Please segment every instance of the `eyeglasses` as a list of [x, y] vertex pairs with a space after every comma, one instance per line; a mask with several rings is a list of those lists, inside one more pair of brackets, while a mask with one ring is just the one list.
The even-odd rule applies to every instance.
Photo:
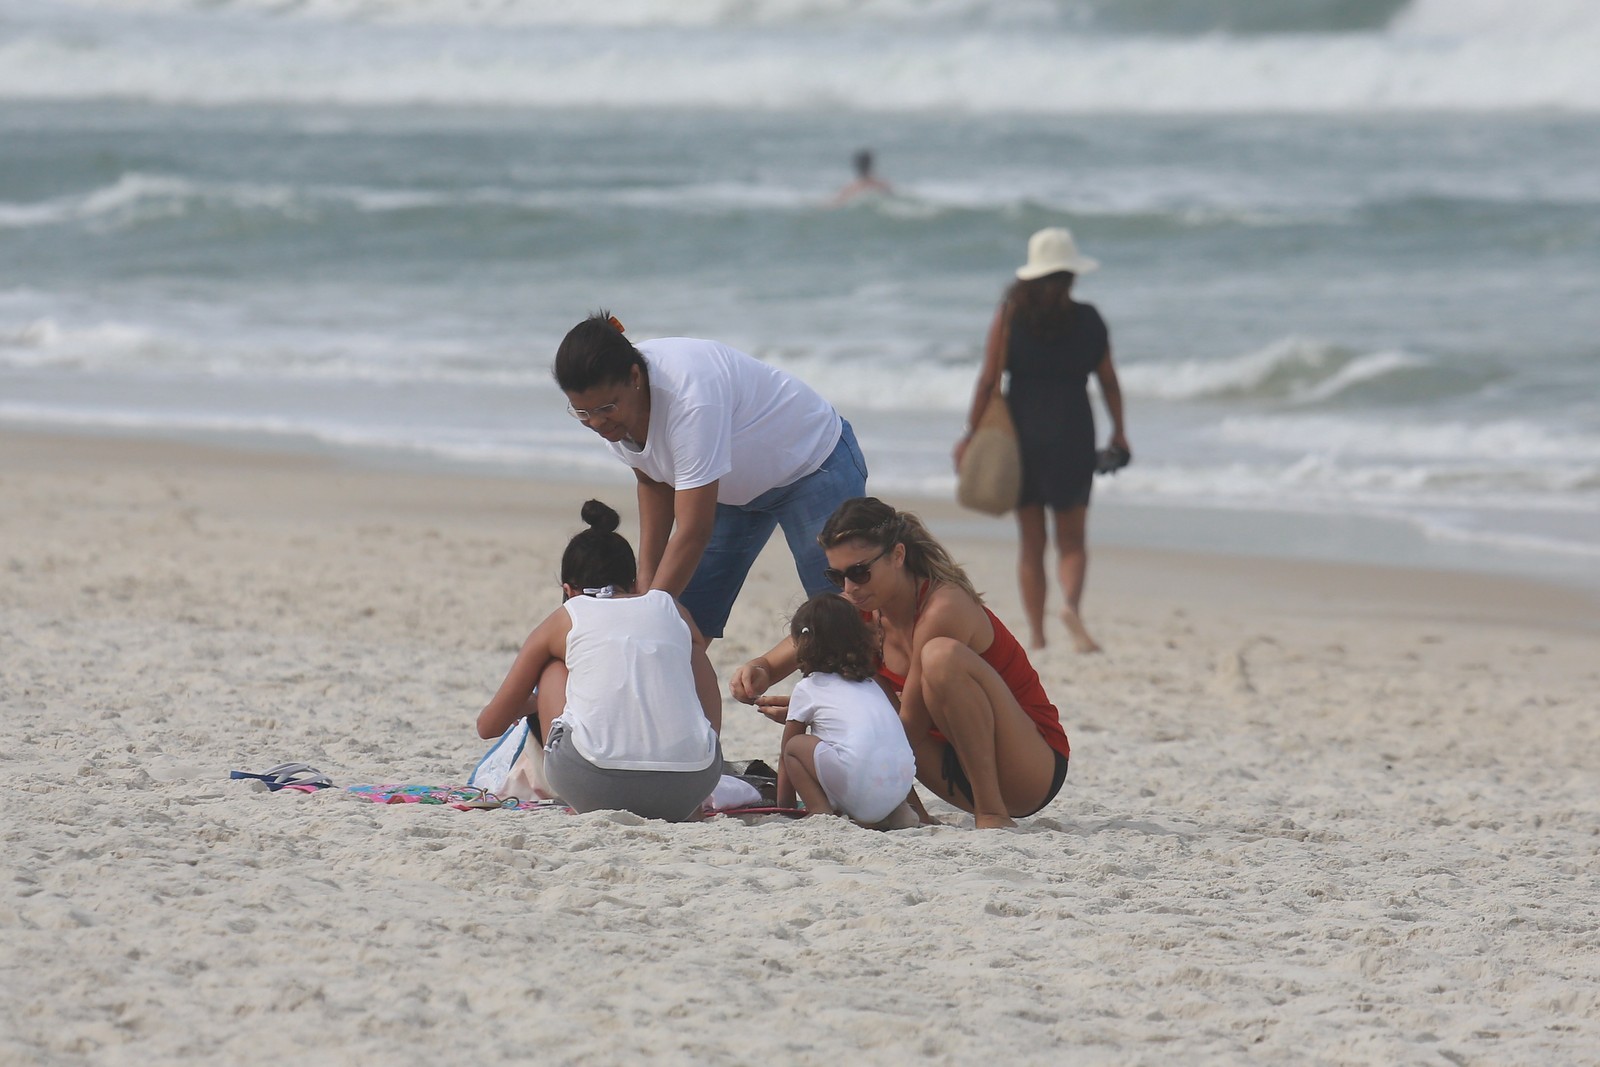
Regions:
[[569, 415], [582, 422], [588, 422], [597, 417], [611, 417], [619, 408], [619, 402], [613, 402], [590, 409], [575, 408], [569, 403], [566, 409]]
[[890, 551], [894, 546], [890, 546], [869, 559], [857, 562], [843, 569], [825, 568], [822, 573], [826, 579], [842, 589], [847, 580], [858, 586], [867, 584], [870, 580], [872, 565]]

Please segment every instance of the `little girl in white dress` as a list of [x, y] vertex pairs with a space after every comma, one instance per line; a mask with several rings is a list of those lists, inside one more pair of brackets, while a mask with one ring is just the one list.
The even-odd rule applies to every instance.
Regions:
[[843, 814], [866, 825], [883, 823], [907, 801], [915, 775], [914, 756], [895, 708], [875, 680], [878, 647], [859, 612], [839, 594], [823, 593], [810, 598], [793, 616], [791, 632], [802, 677], [791, 693], [782, 744], [778, 783], [778, 804], [788, 806], [797, 793], [810, 814]]

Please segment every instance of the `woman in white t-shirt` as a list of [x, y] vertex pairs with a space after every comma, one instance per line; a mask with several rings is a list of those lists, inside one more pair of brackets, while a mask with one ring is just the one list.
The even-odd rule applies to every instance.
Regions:
[[803, 675], [788, 701], [778, 780], [778, 805], [788, 806], [797, 792], [811, 815], [841, 813], [865, 825], [882, 824], [899, 810], [893, 825], [916, 825], [907, 801], [915, 776], [915, 759], [897, 711], [875, 679], [878, 656], [877, 643], [857, 609], [837, 593], [812, 596], [795, 614], [790, 625], [797, 665]]
[[664, 591], [635, 592], [636, 568], [632, 547], [617, 533], [618, 513], [593, 499], [581, 511], [588, 528], [570, 540], [561, 563], [562, 605], [531, 632], [499, 689], [477, 719], [480, 737], [494, 738], [526, 716], [544, 745], [544, 776], [555, 793], [575, 811], [626, 810], [644, 817], [680, 821], [694, 816], [720, 780], [722, 760], [718, 741], [721, 703], [716, 678], [705, 653], [706, 643], [685, 611]]
[[864, 495], [867, 468], [850, 426], [823, 397], [797, 378], [719, 342], [692, 338], [667, 338], [630, 344], [617, 320], [602, 310], [574, 327], [558, 347], [553, 374], [568, 399], [568, 412], [605, 440], [612, 453], [636, 474], [640, 517], [639, 580], [642, 588], [664, 590], [678, 597], [707, 637], [720, 638], [735, 598], [755, 560], [777, 526], [782, 527], [803, 586], [809, 595], [827, 590], [826, 559], [816, 538], [825, 520], [842, 501]]

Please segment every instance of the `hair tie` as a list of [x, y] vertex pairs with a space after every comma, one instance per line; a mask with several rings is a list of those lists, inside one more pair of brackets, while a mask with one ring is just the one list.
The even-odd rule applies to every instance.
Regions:
[[811, 634], [811, 628], [808, 626], [802, 626], [799, 632], [803, 635]]
[[607, 321], [615, 329], [620, 333], [625, 333], [625, 328], [622, 322], [614, 316], [610, 316]]
[[601, 599], [605, 599], [614, 597], [616, 591], [615, 586], [610, 584], [596, 588], [586, 588], [582, 589], [582, 594]]

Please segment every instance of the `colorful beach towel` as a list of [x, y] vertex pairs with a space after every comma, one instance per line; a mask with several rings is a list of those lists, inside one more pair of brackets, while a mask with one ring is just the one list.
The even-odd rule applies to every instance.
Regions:
[[389, 784], [361, 784], [348, 786], [347, 791], [359, 797], [381, 804], [422, 804], [446, 806], [462, 810], [572, 811], [559, 801], [543, 800], [522, 801], [514, 797], [501, 798], [480, 788], [468, 786], [393, 783]]

